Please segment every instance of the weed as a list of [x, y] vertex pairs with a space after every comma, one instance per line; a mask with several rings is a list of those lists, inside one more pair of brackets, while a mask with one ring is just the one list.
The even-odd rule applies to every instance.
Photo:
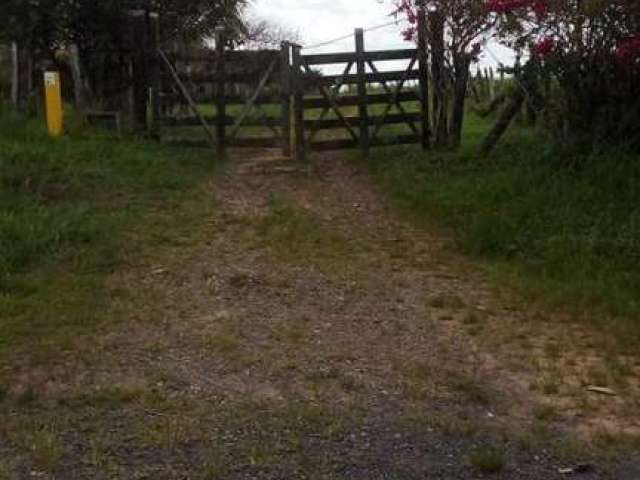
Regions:
[[454, 391], [461, 394], [466, 400], [482, 405], [489, 405], [491, 402], [490, 394], [484, 384], [481, 380], [473, 376], [458, 374], [452, 374], [449, 384]]
[[39, 396], [35, 389], [29, 385], [22, 391], [18, 394], [15, 400], [16, 404], [20, 406], [27, 406], [33, 404], [38, 401]]
[[139, 434], [140, 440], [146, 445], [171, 450], [184, 443], [194, 435], [195, 431], [195, 423], [193, 419], [184, 415], [177, 415], [162, 415], [153, 421], [148, 423]]
[[228, 473], [229, 460], [221, 449], [214, 445], [208, 448], [203, 456], [202, 469], [200, 476], [201, 480], [218, 480], [224, 478]]
[[34, 462], [37, 467], [42, 470], [48, 472], [52, 472], [57, 466], [63, 454], [63, 448], [54, 426], [45, 426], [35, 430], [28, 435], [26, 440]]
[[275, 197], [271, 199], [268, 213], [259, 224], [257, 229], [260, 236], [281, 259], [291, 261], [303, 261], [308, 263], [318, 256], [328, 259], [343, 259], [350, 253], [352, 249], [346, 240], [336, 232], [326, 230], [319, 219], [313, 212], [297, 208], [288, 204], [282, 199]]
[[138, 386], [131, 386], [123, 385], [121, 386], [111, 386], [99, 389], [70, 398], [63, 398], [59, 400], [59, 404], [76, 408], [88, 407], [92, 408], [109, 409], [117, 408], [125, 404], [133, 402], [142, 397], [145, 393], [145, 388]]
[[555, 395], [559, 393], [560, 389], [561, 382], [557, 375], [558, 374], [549, 374], [541, 380], [541, 389], [543, 394], [548, 395]]
[[479, 472], [491, 474], [500, 472], [506, 467], [506, 458], [504, 452], [495, 447], [485, 446], [472, 451], [468, 456], [470, 465]]
[[552, 421], [558, 418], [558, 413], [556, 408], [551, 405], [539, 405], [534, 407], [533, 414], [534, 418], [539, 421], [545, 422]]

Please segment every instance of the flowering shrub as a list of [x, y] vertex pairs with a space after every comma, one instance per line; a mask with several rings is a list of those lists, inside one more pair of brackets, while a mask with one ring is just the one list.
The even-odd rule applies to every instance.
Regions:
[[[424, 0], [423, 4], [429, 12], [436, 12], [446, 20], [445, 45], [450, 65], [456, 65], [455, 59], [464, 56], [477, 57], [481, 50], [484, 37], [490, 35], [500, 42], [529, 57], [538, 65], [537, 70], [547, 83], [559, 86], [561, 92], [556, 101], [558, 110], [563, 112], [561, 120], [563, 128], [553, 128], [554, 132], [564, 132], [588, 140], [590, 144], [626, 142], [635, 137], [640, 148], [640, 136], [637, 129], [640, 120], [640, 0]], [[406, 40], [414, 39], [417, 29], [416, 0], [395, 0], [397, 11], [405, 16], [409, 26], [403, 34]]]
[[636, 65], [640, 59], [640, 34], [622, 40], [620, 41], [616, 50], [616, 58], [621, 65]]

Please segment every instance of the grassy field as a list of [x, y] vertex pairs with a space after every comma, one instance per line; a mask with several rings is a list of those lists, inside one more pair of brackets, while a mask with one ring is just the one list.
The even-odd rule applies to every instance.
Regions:
[[463, 148], [460, 153], [424, 153], [414, 148], [398, 148], [393, 155], [380, 150], [371, 163], [380, 184], [394, 198], [401, 209], [426, 221], [434, 220], [452, 232], [458, 246], [464, 251], [485, 259], [486, 269], [502, 283], [516, 284], [534, 299], [572, 312], [614, 332], [627, 346], [637, 346], [640, 341], [640, 191], [640, 162], [637, 156], [613, 153], [585, 158], [570, 168], [566, 158], [556, 152], [536, 133], [522, 127], [513, 128], [490, 158], [480, 158], [475, 151], [490, 123], [472, 115], [467, 121]]
[[[170, 149], [146, 142], [116, 141], [105, 134], [79, 131], [59, 140], [48, 139], [40, 120], [28, 121], [5, 113], [0, 118], [0, 318], [0, 351], [26, 344], [53, 343], [93, 329], [104, 317], [102, 306], [107, 302], [103, 286], [106, 278], [118, 266], [135, 263], [147, 250], [177, 241], [182, 231], [198, 220], [201, 212], [210, 205], [200, 185], [207, 179], [214, 163], [210, 152], [193, 152]], [[191, 208], [182, 209], [180, 216], [172, 214], [186, 202], [192, 202]]]

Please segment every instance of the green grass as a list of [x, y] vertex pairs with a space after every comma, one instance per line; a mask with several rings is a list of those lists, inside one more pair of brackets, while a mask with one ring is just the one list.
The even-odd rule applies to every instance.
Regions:
[[[213, 164], [211, 154], [168, 149], [145, 141], [116, 141], [105, 134], [80, 130], [60, 139], [49, 139], [40, 120], [27, 120], [6, 112], [0, 116], [0, 319], [0, 354], [7, 348], [44, 343], [89, 331], [101, 320], [108, 297], [105, 290], [105, 279], [119, 266], [137, 263], [145, 250], [173, 244], [206, 209], [203, 189], [198, 187], [207, 177]], [[190, 208], [184, 208], [185, 201], [192, 204]]]
[[463, 149], [458, 153], [436, 152], [424, 153], [413, 147], [397, 148], [394, 155], [388, 151], [373, 155], [372, 167], [380, 184], [404, 211], [428, 222], [435, 222], [452, 232], [457, 244], [463, 251], [486, 260], [487, 269], [501, 283], [511, 283], [523, 288], [533, 298], [550, 306], [572, 311], [615, 333], [630, 346], [640, 343], [640, 270], [637, 266], [640, 259], [640, 157], [613, 153], [583, 159], [579, 167], [566, 167], [567, 162], [534, 132], [517, 126], [512, 129], [489, 158], [481, 158], [474, 152], [491, 124], [472, 115], [467, 120]]

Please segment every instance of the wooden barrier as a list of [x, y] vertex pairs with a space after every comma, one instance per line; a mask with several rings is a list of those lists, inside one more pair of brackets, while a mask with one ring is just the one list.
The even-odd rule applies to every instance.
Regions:
[[[333, 149], [359, 148], [365, 157], [371, 147], [413, 143], [419, 143], [425, 148], [429, 148], [431, 134], [429, 114], [428, 63], [426, 44], [426, 12], [421, 8], [419, 18], [419, 49], [411, 49], [376, 51], [366, 51], [363, 30], [358, 28], [355, 32], [355, 52], [347, 52], [301, 55], [300, 50], [295, 48], [292, 69], [295, 87], [294, 116], [296, 135], [296, 158], [304, 159], [307, 151], [321, 151]], [[408, 66], [405, 70], [380, 71], [375, 62], [408, 60]], [[383, 137], [381, 131], [385, 125], [407, 125], [410, 132]], [[324, 74], [319, 72], [316, 68], [334, 64], [346, 64], [342, 74]], [[318, 133], [327, 130], [337, 130], [346, 133], [349, 138], [334, 138], [318, 140]], [[317, 118], [305, 118], [305, 111], [314, 109], [322, 110]], [[343, 107], [357, 107], [357, 115], [345, 115]], [[372, 114], [371, 108], [374, 104], [384, 106], [381, 114]], [[410, 90], [405, 86], [411, 80], [418, 80], [417, 90]], [[417, 112], [408, 111], [407, 102], [420, 104]], [[357, 87], [356, 94], [341, 92], [352, 84]], [[376, 93], [371, 92], [372, 84], [376, 85]], [[398, 113], [391, 113], [394, 108]], [[334, 118], [326, 118], [331, 114]]]
[[[156, 72], [157, 78], [153, 80], [154, 128], [164, 134], [201, 126], [208, 134], [209, 142], [187, 138], [174, 138], [181, 144], [213, 145], [220, 156], [224, 156], [228, 147], [279, 147], [286, 156], [293, 154], [298, 159], [304, 159], [308, 151], [342, 148], [359, 148], [365, 156], [372, 147], [396, 144], [418, 143], [427, 149], [430, 145], [431, 132], [429, 113], [428, 62], [426, 44], [426, 13], [420, 9], [419, 22], [419, 48], [377, 51], [366, 51], [363, 30], [357, 29], [355, 35], [356, 51], [303, 55], [301, 46], [284, 42], [280, 50], [230, 51], [225, 49], [225, 40], [220, 33], [216, 38], [216, 48], [186, 53], [157, 51], [163, 67]], [[406, 61], [407, 68], [388, 71], [378, 67], [378, 62]], [[384, 136], [383, 129], [389, 125], [407, 125], [408, 132]], [[317, 68], [337, 64], [345, 64], [342, 74], [324, 73]], [[347, 133], [346, 139], [331, 134], [322, 139], [318, 137], [329, 129]], [[320, 110], [320, 115], [307, 119], [304, 113], [314, 109]], [[357, 109], [357, 115], [344, 113], [351, 107]], [[249, 135], [247, 131], [256, 129], [262, 136]], [[181, 112], [187, 106], [190, 116]], [[202, 112], [205, 106], [214, 112]], [[419, 111], [411, 111], [417, 103]]]

